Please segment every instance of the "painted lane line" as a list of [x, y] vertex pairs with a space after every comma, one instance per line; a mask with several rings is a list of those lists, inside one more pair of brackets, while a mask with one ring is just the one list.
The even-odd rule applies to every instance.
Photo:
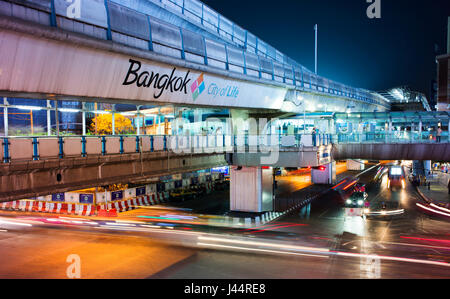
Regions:
[[450, 250], [450, 247], [434, 246], [430, 245], [416, 244], [400, 243], [394, 242], [388, 242], [384, 241], [380, 243], [387, 244], [403, 246], [417, 247], [421, 247], [433, 249], [439, 249]]
[[232, 249], [242, 250], [253, 251], [264, 252], [282, 254], [313, 257], [324, 258], [330, 258], [327, 256], [319, 255], [305, 254], [293, 252], [278, 251], [272, 250], [253, 248], [249, 248], [236, 246], [224, 245], [208, 243], [197, 243], [198, 246], [214, 247]]
[[417, 206], [421, 208], [432, 212], [435, 213], [445, 216], [450, 217], [450, 214], [449, 213], [445, 213], [440, 211], [429, 208], [419, 203], [416, 203]]
[[232, 243], [244, 245], [267, 246], [265, 247], [287, 248], [295, 250], [301, 250], [318, 252], [330, 252], [329, 249], [325, 248], [320, 248], [310, 247], [291, 245], [284, 245], [269, 243], [264, 242], [252, 241], [235, 240], [212, 237], [199, 236], [197, 240], [208, 241], [213, 241], [225, 243]]
[[370, 254], [362, 254], [343, 252], [339, 252], [335, 251], [330, 253], [334, 254], [333, 253], [337, 256], [357, 257], [358, 258], [364, 257], [367, 258], [377, 258], [385, 260], [396, 261], [413, 263], [426, 264], [439, 266], [450, 267], [450, 263], [434, 261], [426, 260], [422, 260], [410, 258], [405, 258], [389, 256], [382, 256]]

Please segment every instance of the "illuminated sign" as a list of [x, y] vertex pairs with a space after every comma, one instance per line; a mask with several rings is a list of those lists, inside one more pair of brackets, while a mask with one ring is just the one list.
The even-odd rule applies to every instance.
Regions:
[[237, 98], [239, 93], [239, 88], [236, 86], [232, 86], [228, 85], [224, 87], [219, 87], [217, 84], [213, 83], [209, 85], [208, 92], [209, 95], [213, 95], [214, 99], [218, 96], [223, 97], [233, 98]]
[[225, 175], [229, 175], [229, 166], [225, 166], [221, 167], [211, 168], [211, 173], [223, 173]]
[[191, 90], [193, 99], [195, 101], [200, 94], [205, 90], [204, 76], [203, 72], [194, 82], [191, 86]]
[[115, 192], [111, 192], [111, 200], [119, 200], [123, 198], [123, 191], [113, 191]]
[[[7, 78], [14, 78], [18, 80], [0, 80], [0, 90], [22, 92], [27, 93], [46, 94], [57, 91], [59, 95], [81, 98], [90, 98], [107, 99], [113, 102], [117, 102], [122, 100], [147, 102], [151, 105], [158, 103], [168, 103], [180, 105], [195, 105], [232, 108], [277, 109], [282, 109], [285, 98], [289, 87], [269, 84], [252, 80], [238, 79], [224, 74], [202, 71], [181, 66], [176, 66], [169, 63], [133, 57], [98, 49], [90, 49], [83, 47], [68, 47], [62, 43], [44, 39], [31, 35], [21, 35], [19, 39], [16, 32], [4, 32], [4, 38], [11, 47], [10, 51], [2, 52], [2, 58], [0, 62], [0, 69], [8, 70]], [[42, 48], [46, 51], [21, 51], [29, 48], [31, 44], [35, 48]], [[58, 0], [58, 9], [63, 11], [67, 8], [62, 0]], [[59, 70], [63, 68], [69, 70], [62, 77]], [[46, 74], [46, 80], [40, 80], [43, 69]], [[47, 63], [50, 56], [53, 63]], [[197, 86], [192, 86], [197, 79]], [[23, 65], [28, 66], [24, 72]], [[47, 82], [52, 82], [50, 87]]]
[[144, 187], [140, 187], [136, 188], [136, 196], [146, 195], [144, 194], [146, 194], [146, 188]]
[[402, 175], [402, 169], [399, 167], [392, 167], [390, 170], [390, 175]]
[[52, 194], [52, 201], [57, 201], [64, 202], [65, 200], [65, 193], [55, 193], [57, 194]]
[[174, 67], [171, 72], [170, 76], [167, 74], [163, 74], [156, 72], [150, 71], [152, 72], [146, 71], [140, 72], [142, 65], [138, 60], [129, 59], [130, 65], [126, 76], [122, 84], [123, 85], [129, 85], [136, 84], [137, 87], [141, 87], [150, 88], [153, 83], [153, 88], [157, 90], [154, 94], [154, 98], [158, 99], [165, 91], [170, 89], [170, 92], [183, 92], [187, 95], [187, 90], [186, 85], [191, 81], [188, 78], [190, 71], [187, 71], [184, 77], [178, 76], [175, 75], [176, 68]]
[[92, 204], [93, 204], [94, 199], [94, 195], [92, 194], [79, 194], [79, 203]]
[[[156, 90], [153, 95], [156, 100], [161, 97], [165, 91], [176, 92], [181, 92], [187, 95], [187, 84], [192, 80], [187, 78], [190, 73], [189, 69], [184, 75], [179, 76], [175, 73], [177, 69], [174, 67], [171, 71], [170, 75], [159, 72], [145, 70], [141, 71], [142, 65], [140, 61], [129, 59], [130, 66], [123, 82], [122, 85], [131, 85], [135, 84], [137, 87], [152, 88]], [[236, 99], [239, 94], [239, 87], [232, 85], [225, 85], [221, 86], [214, 82], [211, 82], [208, 87], [208, 95], [212, 95], [213, 98], [220, 97], [231, 98]], [[204, 73], [201, 73], [197, 79], [189, 86], [192, 94], [192, 99], [195, 101], [203, 92], [206, 88], [206, 84], [204, 80]]]

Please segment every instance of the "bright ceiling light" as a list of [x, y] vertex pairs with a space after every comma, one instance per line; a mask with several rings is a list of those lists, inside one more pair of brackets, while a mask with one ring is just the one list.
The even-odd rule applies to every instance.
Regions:
[[79, 109], [67, 108], [59, 108], [61, 109], [57, 109], [61, 112], [66, 112], [73, 113], [80, 112], [80, 110]]
[[43, 108], [44, 107], [32, 106], [17, 106], [18, 109], [25, 110], [42, 110]]
[[133, 116], [137, 114], [133, 112], [132, 112], [120, 112], [121, 115], [128, 116]]

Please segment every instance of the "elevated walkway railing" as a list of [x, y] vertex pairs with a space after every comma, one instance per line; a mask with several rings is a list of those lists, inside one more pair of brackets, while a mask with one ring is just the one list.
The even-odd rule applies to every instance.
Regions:
[[395, 133], [390, 134], [378, 133], [350, 134], [278, 135], [196, 135], [192, 136], [176, 135], [154, 135], [94, 136], [65, 136], [57, 137], [53, 136], [25, 137], [2, 137], [0, 143], [0, 163], [8, 163], [16, 161], [35, 161], [49, 159], [56, 159], [99, 156], [159, 152], [170, 152], [175, 154], [243, 152], [249, 151], [275, 151], [287, 148], [296, 150], [305, 147], [318, 147], [333, 144], [429, 144], [450, 143], [449, 134], [442, 134], [440, 140], [434, 135], [403, 132], [399, 134]]
[[338, 134], [333, 136], [333, 142], [337, 144], [360, 143], [387, 143], [391, 144], [402, 143], [400, 144], [408, 143], [412, 144], [421, 143], [425, 143], [429, 144], [434, 143], [449, 143], [450, 140], [448, 132], [443, 132], [441, 136], [436, 136], [436, 132], [424, 132], [420, 133], [416, 132], [408, 132], [400, 131], [402, 132], [382, 133], [384, 132], [379, 133], [345, 134]]
[[99, 156], [159, 152], [171, 152], [176, 154], [203, 153], [220, 153], [241, 151], [245, 152], [250, 149], [259, 149], [264, 147], [266, 151], [276, 151], [282, 148], [316, 147], [331, 144], [332, 136], [328, 134], [317, 134], [313, 135], [197, 135], [193, 136], [171, 135], [93, 136], [35, 137], [5, 137], [1, 139], [0, 162], [7, 163], [18, 161], [35, 161], [49, 159], [78, 158]]

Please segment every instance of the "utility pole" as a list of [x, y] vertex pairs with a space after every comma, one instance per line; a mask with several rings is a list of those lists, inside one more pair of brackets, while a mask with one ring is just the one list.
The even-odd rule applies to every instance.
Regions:
[[317, 74], [318, 70], [317, 55], [318, 50], [317, 52], [318, 45], [317, 43], [318, 31], [318, 26], [316, 23], [314, 27], [315, 35], [315, 74]]

